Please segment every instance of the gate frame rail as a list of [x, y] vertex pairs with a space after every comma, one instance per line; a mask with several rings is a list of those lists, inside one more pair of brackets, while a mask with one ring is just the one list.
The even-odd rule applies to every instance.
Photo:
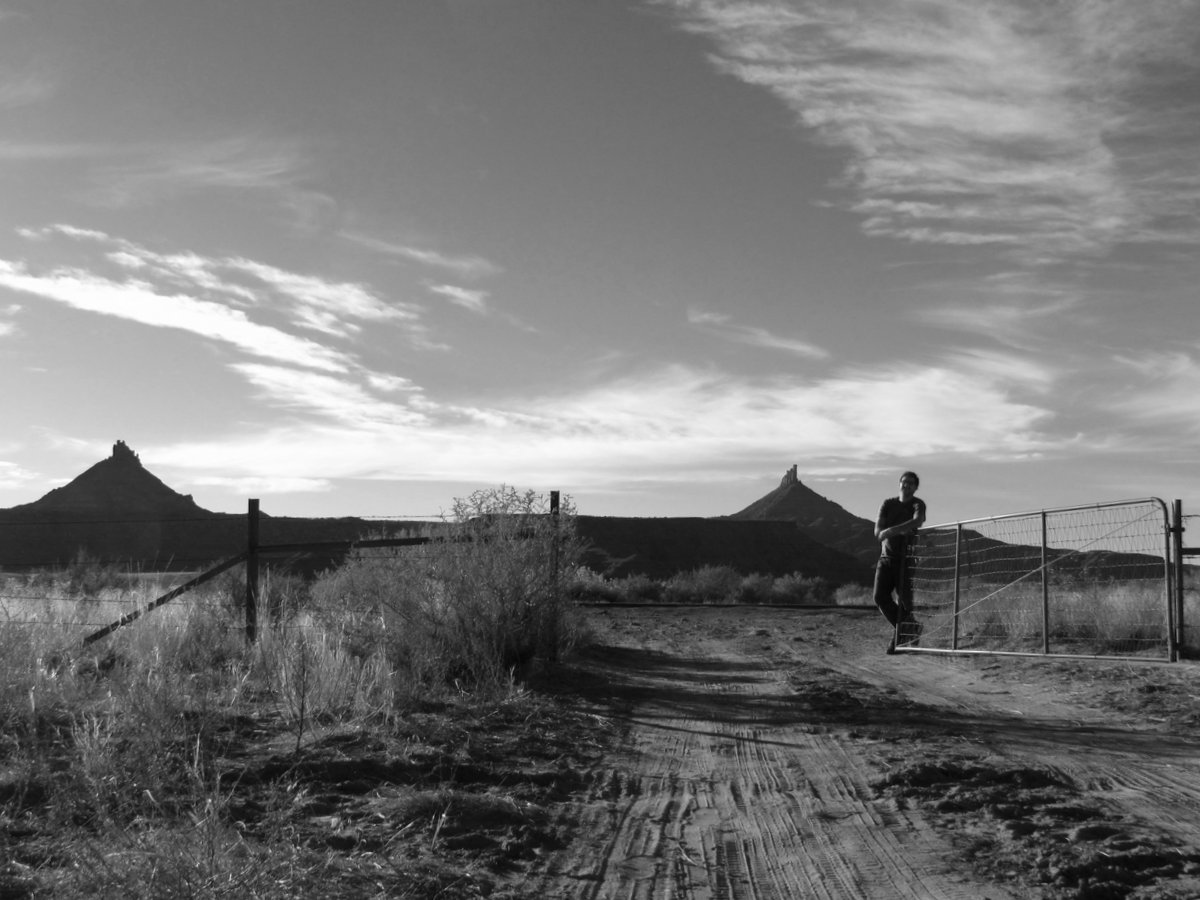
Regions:
[[980, 654], [1000, 656], [1066, 657], [1070, 658], [1136, 660], [1140, 657], [1114, 655], [1053, 653], [1049, 651], [1049, 629], [1044, 627], [1043, 652], [980, 650], [963, 649], [958, 647], [958, 624], [960, 600], [960, 550], [963, 527], [976, 523], [1040, 516], [1042, 527], [1042, 565], [1017, 579], [1022, 580], [1040, 574], [1044, 617], [1048, 615], [1048, 571], [1052, 563], [1046, 559], [1046, 526], [1048, 514], [1130, 506], [1141, 503], [1153, 503], [1161, 507], [1163, 518], [1163, 580], [1166, 617], [1166, 656], [1144, 657], [1146, 661], [1177, 662], [1180, 657], [1180, 647], [1184, 646], [1183, 557], [1200, 555], [1200, 547], [1182, 547], [1183, 521], [1181, 500], [1174, 500], [1170, 519], [1166, 503], [1156, 496], [1021, 512], [996, 516], [983, 517], [931, 526], [929, 530], [956, 530], [951, 647], [947, 649], [920, 647], [896, 647], [909, 653]]

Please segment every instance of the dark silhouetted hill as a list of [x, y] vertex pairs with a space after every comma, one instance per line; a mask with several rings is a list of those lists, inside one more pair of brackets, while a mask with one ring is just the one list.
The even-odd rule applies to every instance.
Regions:
[[219, 515], [200, 508], [190, 496], [177, 493], [142, 466], [139, 457], [122, 441], [117, 441], [110, 457], [96, 464], [64, 486], [52, 490], [39, 500], [4, 511], [7, 517], [28, 521], [50, 518], [62, 520], [111, 520], [117, 512], [124, 518], [167, 520], [213, 519]]
[[800, 482], [797, 476], [797, 467], [793, 466], [784, 476], [779, 487], [728, 518], [747, 521], [785, 521], [794, 523], [801, 533], [812, 541], [856, 558], [872, 567], [880, 554], [879, 542], [874, 538], [874, 523], [850, 513], [838, 504], [823, 497]]
[[[177, 493], [146, 469], [131, 449], [118, 440], [110, 456], [35, 502], [0, 511], [0, 565], [10, 568], [64, 565], [80, 557], [148, 569], [199, 568], [242, 552], [247, 546], [246, 515], [214, 513], [198, 506], [190, 496]], [[578, 530], [589, 546], [588, 566], [615, 576], [638, 573], [659, 579], [707, 565], [726, 565], [744, 574], [820, 576], [839, 584], [869, 582], [870, 569], [862, 552], [863, 534], [869, 539], [872, 524], [858, 519], [796, 482], [786, 484], [735, 516], [714, 518], [671, 518], [577, 517]], [[381, 533], [419, 529], [418, 522], [372, 522], [356, 518], [301, 518], [273, 517], [262, 513], [258, 540], [261, 545], [355, 540]], [[311, 572], [338, 563], [341, 554], [334, 553], [319, 557], [308, 556], [303, 568]]]
[[577, 516], [578, 534], [592, 547], [584, 561], [589, 568], [615, 578], [640, 573], [659, 580], [707, 565], [728, 566], [743, 574], [785, 575], [797, 572], [810, 577], [823, 577], [837, 584], [868, 583], [870, 569], [853, 557], [820, 544], [800, 532], [792, 522], [741, 520], [726, 518], [646, 518]]
[[[64, 565], [82, 556], [100, 562], [123, 563], [150, 570], [170, 568], [199, 568], [245, 551], [247, 544], [246, 515], [210, 512], [196, 504], [191, 496], [175, 492], [143, 466], [137, 455], [122, 441], [116, 442], [110, 457], [96, 464], [64, 486], [56, 488], [37, 501], [0, 510], [0, 565], [11, 568]], [[374, 523], [355, 518], [306, 518], [272, 517], [264, 513], [260, 518], [259, 544], [355, 540], [386, 528], [390, 530], [418, 523]], [[336, 562], [337, 554], [327, 557], [326, 563]]]

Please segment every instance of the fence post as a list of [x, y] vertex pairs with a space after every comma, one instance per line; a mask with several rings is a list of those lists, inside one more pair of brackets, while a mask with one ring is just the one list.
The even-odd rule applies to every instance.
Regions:
[[1043, 653], [1050, 654], [1050, 613], [1049, 590], [1048, 553], [1048, 540], [1047, 511], [1041, 510], [1041, 564], [1040, 568], [1041, 580], [1043, 631]]
[[550, 511], [552, 528], [551, 595], [548, 612], [550, 619], [546, 624], [543, 640], [543, 652], [548, 661], [557, 661], [559, 633], [561, 625], [560, 607], [561, 597], [560, 575], [559, 571], [560, 559], [559, 536], [560, 491], [553, 489], [550, 493]]
[[259, 539], [259, 519], [260, 505], [258, 499], [250, 499], [248, 503], [247, 528], [246, 585], [245, 611], [246, 619], [246, 635], [248, 643], [255, 643], [257, 636], [257, 620], [259, 561], [258, 551]]
[[1169, 614], [1173, 614], [1174, 621], [1169, 623], [1169, 655], [1172, 661], [1177, 661], [1181, 647], [1185, 647], [1184, 596], [1184, 556], [1183, 537], [1184, 529], [1181, 499], [1175, 499], [1173, 503], [1171, 528], [1174, 569], [1173, 573], [1174, 601], [1169, 607]]
[[955, 651], [959, 649], [960, 610], [961, 602], [961, 575], [962, 535], [963, 527], [961, 523], [956, 525], [954, 566], [953, 607], [953, 617], [951, 649]]

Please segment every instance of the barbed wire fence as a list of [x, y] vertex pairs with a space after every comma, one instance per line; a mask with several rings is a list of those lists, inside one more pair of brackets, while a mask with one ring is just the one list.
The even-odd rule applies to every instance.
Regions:
[[[363, 547], [409, 546], [424, 543], [426, 539], [361, 537], [338, 540], [258, 540], [264, 521], [270, 523], [266, 533], [297, 530], [295, 524], [314, 521], [261, 516], [257, 499], [249, 502], [247, 514], [162, 520], [136, 516], [51, 518], [0, 522], [0, 546], [19, 544], [20, 550], [6, 553], [0, 576], [0, 621], [11, 626], [62, 628], [91, 643], [185, 595], [189, 613], [202, 610], [229, 615], [245, 614], [248, 639], [255, 638], [259, 598], [270, 601], [272, 584], [288, 589], [296, 579], [291, 573], [298, 561], [311, 559], [331, 565]], [[164, 528], [179, 534], [191, 529], [223, 530], [218, 541], [225, 553], [132, 555], [95, 552], [94, 546], [119, 542], [120, 536]], [[447, 515], [443, 512], [341, 517], [339, 531], [355, 530], [362, 535], [403, 532], [407, 535], [416, 529], [446, 525]], [[77, 538], [77, 548], [69, 555], [46, 552], [43, 548], [62, 547]], [[311, 526], [329, 532], [328, 524]], [[230, 553], [240, 543], [244, 549]]]
[[[322, 520], [276, 518], [262, 515], [258, 499], [251, 499], [246, 514], [164, 521], [130, 516], [117, 519], [85, 518], [0, 522], [0, 542], [9, 528], [57, 533], [73, 528], [77, 533], [153, 527], [224, 526], [226, 550], [241, 542], [244, 549], [214, 561], [214, 555], [168, 555], [146, 559], [92, 553], [84, 544], [68, 561], [59, 557], [9, 556], [0, 577], [0, 622], [14, 627], [51, 628], [61, 633], [63, 642], [88, 647], [169, 604], [181, 616], [204, 614], [244, 627], [247, 642], [256, 642], [264, 617], [275, 627], [314, 627], [288, 614], [301, 605], [311, 612], [336, 614], [337, 610], [315, 610], [307, 589], [317, 575], [368, 553], [378, 562], [394, 561], [417, 567], [432, 560], [440, 545], [479, 538], [454, 532], [457, 524], [448, 513], [357, 516]], [[359, 536], [336, 540], [282, 540], [278, 536], [308, 530], [326, 533], [353, 530]], [[559, 491], [550, 491], [549, 513], [558, 522]], [[230, 536], [239, 525], [245, 535], [240, 542]]]

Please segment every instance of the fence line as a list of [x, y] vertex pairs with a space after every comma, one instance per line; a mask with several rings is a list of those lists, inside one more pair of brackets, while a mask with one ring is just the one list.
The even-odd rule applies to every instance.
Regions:
[[225, 561], [166, 593], [142, 608], [127, 614], [119, 619], [84, 638], [83, 645], [87, 646], [107, 636], [118, 629], [136, 620], [145, 614], [161, 606], [192, 589], [203, 584], [246, 560], [246, 554], [244, 553]]
[[[245, 562], [247, 567], [245, 605], [245, 630], [247, 641], [253, 643], [258, 639], [259, 561], [263, 555], [282, 555], [292, 553], [346, 553], [358, 549], [418, 546], [442, 540], [471, 540], [471, 538], [433, 538], [428, 536], [396, 538], [375, 538], [354, 540], [297, 542], [263, 545], [259, 544], [261, 513], [259, 500], [255, 498], [248, 501], [247, 524], [247, 550], [211, 568], [153, 601], [144, 608], [129, 613], [85, 638], [83, 642], [86, 646], [102, 638], [240, 563]], [[550, 515], [557, 519], [560, 508], [560, 491], [550, 491]], [[557, 571], [557, 554], [554, 565]]]

